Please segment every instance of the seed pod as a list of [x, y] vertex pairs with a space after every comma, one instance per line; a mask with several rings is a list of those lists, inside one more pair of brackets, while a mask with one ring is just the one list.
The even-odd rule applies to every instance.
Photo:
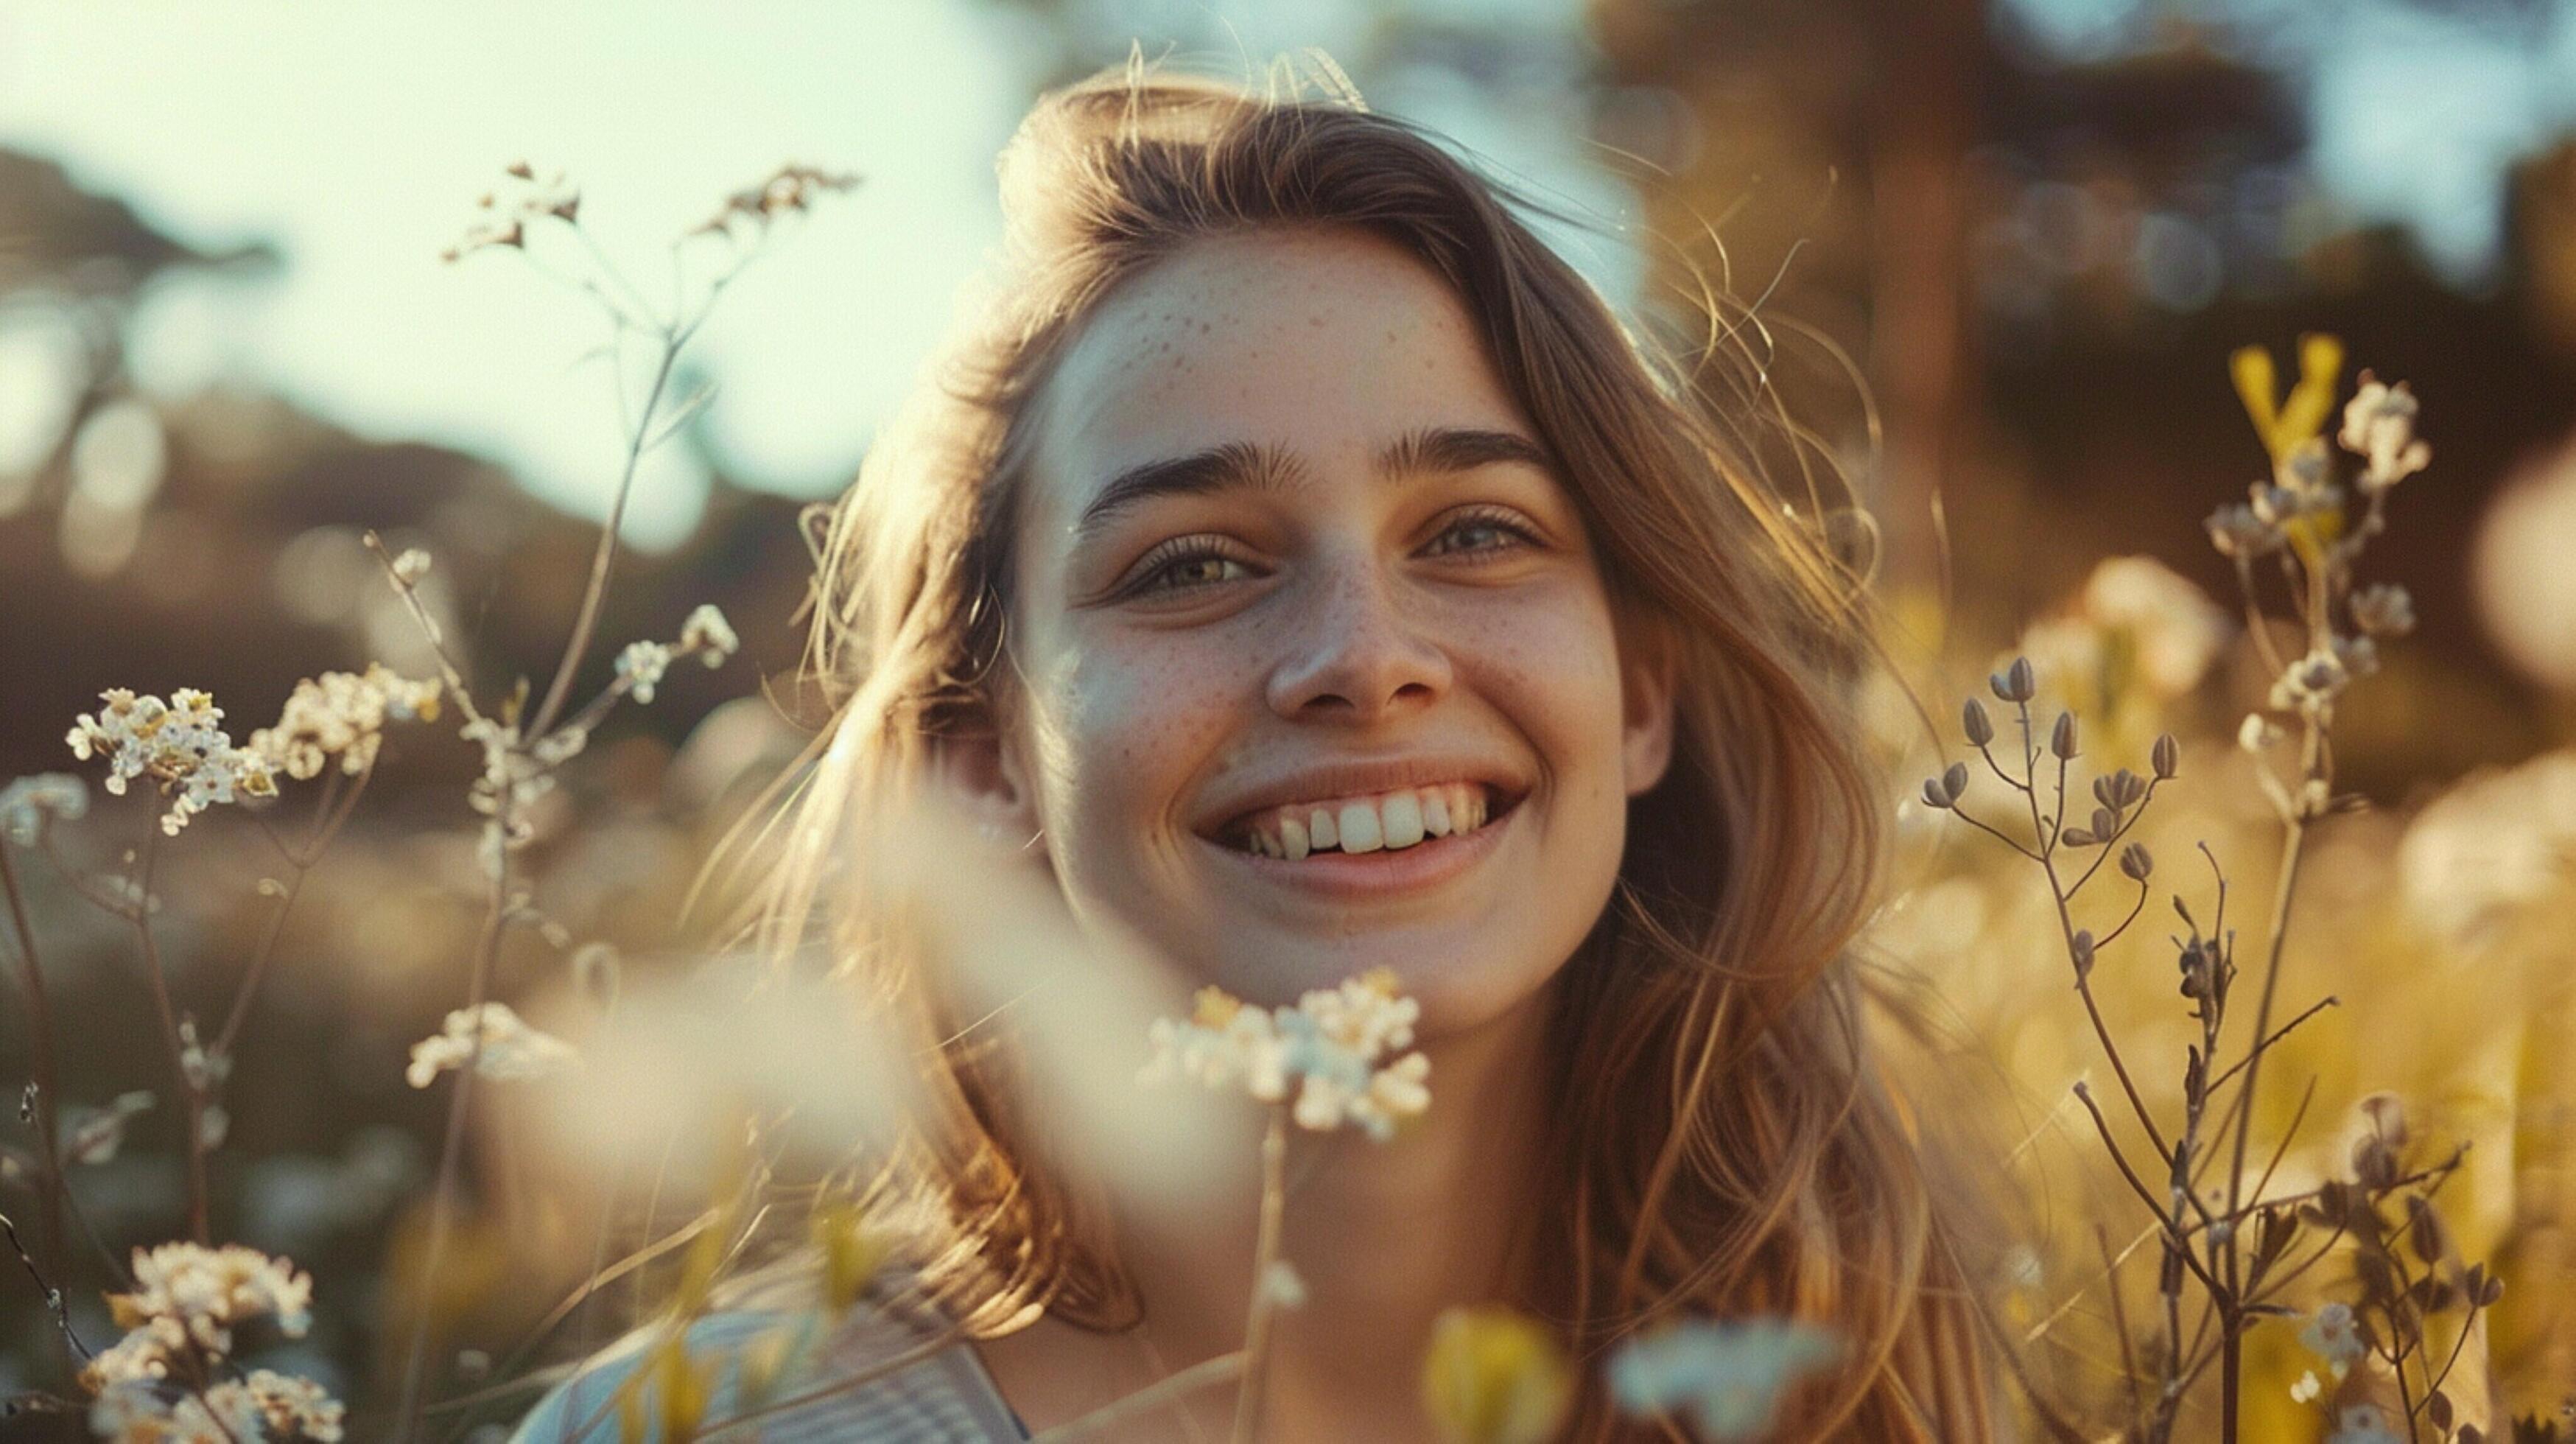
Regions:
[[2076, 718], [2071, 712], [2061, 711], [2053, 728], [2050, 745], [2052, 753], [2061, 760], [2072, 760], [2078, 755]]
[[1921, 796], [1926, 806], [1936, 810], [1949, 810], [1954, 800], [1946, 790], [1943, 777], [1934, 777], [1924, 780]]
[[2092, 933], [2088, 930], [2079, 929], [2073, 934], [2070, 944], [2070, 953], [2080, 979], [2088, 974], [2094, 963], [2096, 946]]
[[2355, 1143], [2350, 1158], [2355, 1176], [2362, 1185], [2373, 1190], [2385, 1189], [2393, 1184], [2397, 1175], [2396, 1159], [2387, 1146], [2376, 1136], [2366, 1136]]
[[1963, 731], [1970, 746], [1982, 747], [1990, 743], [1994, 735], [1991, 721], [1985, 709], [1977, 699], [1971, 697], [1965, 700], [1962, 712]]
[[2161, 780], [2170, 780], [2178, 776], [2179, 744], [2172, 733], [2159, 734], [2152, 748], [2151, 763], [2156, 777]]
[[1942, 778], [1944, 789], [1954, 801], [1963, 795], [1970, 779], [1970, 771], [1964, 763], [1953, 763], [1945, 771]]
[[2092, 833], [2081, 827], [2067, 828], [2058, 838], [2061, 843], [2070, 847], [2089, 847], [2095, 845], [2098, 840]]
[[2139, 804], [2144, 800], [2147, 789], [2146, 781], [2128, 768], [2120, 768], [2113, 774], [2113, 787], [2116, 799], [2113, 805], [2124, 811]]
[[2429, 1265], [2437, 1265], [2446, 1253], [2445, 1231], [2437, 1212], [2430, 1200], [2419, 1194], [2410, 1194], [2407, 1200], [2409, 1215], [2409, 1240], [2419, 1257]]
[[2505, 1286], [2503, 1278], [2497, 1275], [2490, 1275], [2485, 1279], [2483, 1289], [2477, 1300], [2479, 1307], [2491, 1307], [2501, 1299]]
[[2096, 808], [2090, 819], [2090, 827], [2096, 838], [2106, 843], [2119, 830], [2120, 824], [2118, 816], [2109, 808]]
[[2035, 694], [2035, 674], [2026, 657], [2017, 657], [2006, 670], [1990, 677], [1990, 687], [1999, 700], [2016, 704], [2026, 702]]
[[2439, 1432], [2448, 1433], [2454, 1421], [2453, 1405], [2445, 1392], [2437, 1388], [2431, 1393], [2426, 1406], [2427, 1416]]
[[2152, 872], [2153, 862], [2150, 852], [2141, 844], [2133, 842], [2123, 849], [2120, 859], [2121, 872], [2132, 880], [2143, 883], [2147, 881]]

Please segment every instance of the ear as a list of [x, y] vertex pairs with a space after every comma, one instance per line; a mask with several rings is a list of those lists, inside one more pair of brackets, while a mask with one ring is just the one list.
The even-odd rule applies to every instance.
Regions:
[[968, 820], [995, 838], [1016, 847], [1040, 831], [1033, 795], [1014, 742], [1000, 726], [984, 725], [942, 735], [933, 742], [934, 769]]
[[1673, 749], [1678, 666], [1674, 650], [1660, 629], [1643, 628], [1622, 647], [1622, 750], [1623, 778], [1628, 796], [1635, 798], [1659, 784], [1669, 767]]

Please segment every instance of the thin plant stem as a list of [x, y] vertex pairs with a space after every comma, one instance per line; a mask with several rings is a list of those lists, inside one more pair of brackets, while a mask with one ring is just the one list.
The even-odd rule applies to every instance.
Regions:
[[372, 762], [340, 793], [342, 774], [334, 771], [317, 801], [315, 819], [303, 848], [289, 848], [278, 842], [291, 870], [256, 951], [249, 963], [213, 1048], [214, 1054], [230, 1057], [267, 972], [288, 917], [310, 873], [349, 816], [372, 773]]
[[36, 1128], [42, 1153], [40, 1217], [47, 1257], [59, 1260], [64, 1256], [64, 1185], [58, 1129], [58, 1077], [53, 1045], [53, 1024], [32, 925], [7, 841], [0, 839], [0, 893], [4, 891], [19, 950], [27, 999]]
[[[436, 1323], [431, 1290], [452, 1232], [456, 1186], [470, 1104], [484, 1041], [482, 1009], [506, 920], [510, 854], [505, 846], [498, 849], [486, 914], [472, 963], [468, 991], [467, 1014], [474, 1024], [472, 1039], [451, 1093], [439, 1165], [433, 1192], [430, 1234], [416, 1282], [420, 1306], [406, 1358], [398, 1414], [398, 1441], [409, 1441], [417, 1428], [428, 1339]], [[506, 791], [490, 826], [506, 837], [512, 818]]]
[[571, 637], [542, 703], [523, 735], [530, 738], [543, 736], [562, 707], [574, 675], [586, 651], [598, 621], [618, 544], [619, 532], [662, 395], [668, 385], [687, 332], [666, 332], [662, 351], [642, 407], [630, 434], [624, 464], [592, 561], [590, 573]]
[[183, 1105], [184, 1144], [190, 1237], [201, 1246], [211, 1242], [208, 1192], [202, 1132], [203, 1095], [190, 1076], [178, 1023], [150, 921], [150, 903], [162, 832], [157, 822], [148, 828], [140, 866], [139, 896], [129, 913], [136, 929], [142, 958], [172, 1070]]
[[1272, 1327], [1276, 1311], [1269, 1273], [1278, 1259], [1284, 1211], [1287, 1116], [1285, 1104], [1272, 1104], [1262, 1146], [1262, 1190], [1251, 1296], [1245, 1334], [1243, 1374], [1231, 1436], [1231, 1444], [1253, 1444], [1260, 1436], [1270, 1363]]
[[[2246, 1156], [2252, 1128], [2257, 1083], [2270, 1032], [2270, 1023], [2285, 951], [2287, 926], [2304, 849], [2305, 820], [2293, 812], [2287, 823], [2270, 924], [2270, 937], [2262, 989], [2259, 994], [2253, 1034], [2256, 1041], [2244, 1060], [2244, 1082], [2231, 1109], [2235, 1129], [2228, 1180], [2227, 1214], [2232, 1220], [2241, 1214]], [[2242, 1321], [2231, 1315], [2222, 1338], [2224, 1358], [2221, 1367], [2224, 1437], [2232, 1443], [2237, 1437], [2238, 1381], [2242, 1371]], [[2231, 1276], [2237, 1252], [2232, 1233], [2228, 1244]], [[2313, 763], [2317, 730], [2309, 728], [2309, 753]]]

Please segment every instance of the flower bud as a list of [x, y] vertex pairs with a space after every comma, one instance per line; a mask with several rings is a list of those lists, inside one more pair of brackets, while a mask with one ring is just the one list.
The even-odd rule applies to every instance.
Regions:
[[2178, 775], [2179, 743], [2172, 733], [2164, 733], [2159, 735], [2154, 744], [2151, 755], [2151, 764], [2156, 777], [2160, 780], [2171, 780]]
[[2120, 824], [2118, 816], [2110, 809], [2097, 807], [2093, 812], [2090, 819], [2091, 830], [2097, 838], [2106, 842], [2119, 830]]
[[1990, 677], [1990, 686], [1999, 700], [2014, 703], [2028, 702], [2035, 693], [2035, 675], [2027, 657], [2017, 657], [2005, 671]]
[[1953, 763], [1943, 772], [1942, 781], [1944, 790], [1953, 801], [1963, 796], [1970, 779], [1970, 771], [1964, 763]]
[[2074, 933], [2070, 943], [2070, 953], [2080, 979], [2089, 974], [2095, 959], [2096, 943], [2090, 930], [2080, 929]]
[[2077, 736], [2077, 724], [2073, 713], [2061, 711], [2053, 728], [2050, 745], [2052, 753], [2061, 760], [2072, 760], [2078, 755]]
[[1962, 715], [1963, 730], [1969, 745], [1983, 748], [1990, 743], [1994, 735], [1991, 722], [1985, 709], [1977, 699], [1972, 697], [1965, 700]]
[[1936, 777], [1925, 779], [1922, 785], [1921, 797], [1926, 806], [1936, 810], [1948, 810], [1953, 806], [1954, 798], [1946, 790], [1944, 777]]
[[2121, 871], [2132, 880], [2143, 883], [2148, 880], [2153, 868], [2152, 856], [2142, 844], [2133, 842], [2123, 849], [2120, 859]]

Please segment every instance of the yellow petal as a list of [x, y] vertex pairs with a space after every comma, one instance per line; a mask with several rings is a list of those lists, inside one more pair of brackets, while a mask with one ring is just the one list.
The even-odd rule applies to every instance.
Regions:
[[2286, 456], [2295, 448], [2320, 435], [2333, 410], [2344, 354], [2342, 343], [2333, 334], [2317, 333], [2302, 337], [2301, 378], [2281, 409], [2275, 423], [2273, 451], [2276, 458]]
[[2246, 346], [2234, 352], [2231, 358], [2231, 374], [2241, 401], [2258, 435], [2268, 450], [2279, 456], [2274, 444], [2278, 419], [2277, 382], [2273, 360], [2267, 350], [2259, 346]]
[[1422, 1373], [1423, 1404], [1442, 1436], [1452, 1444], [1538, 1444], [1555, 1436], [1573, 1396], [1574, 1375], [1561, 1349], [1545, 1328], [1507, 1308], [1449, 1309], [1436, 1322]]

